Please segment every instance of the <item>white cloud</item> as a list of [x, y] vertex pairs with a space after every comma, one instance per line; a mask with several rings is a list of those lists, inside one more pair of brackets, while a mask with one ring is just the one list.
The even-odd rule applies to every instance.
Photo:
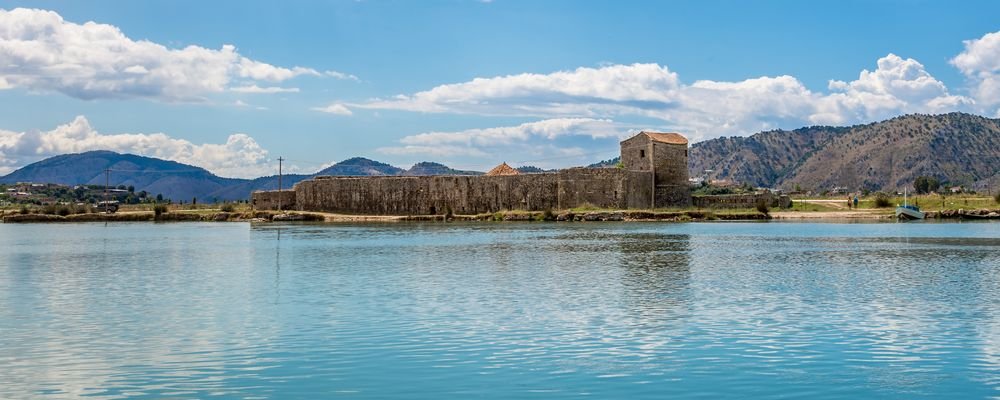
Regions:
[[261, 87], [255, 84], [254, 85], [234, 87], [229, 90], [240, 93], [261, 94], [286, 93], [298, 93], [301, 89], [294, 87], [289, 88], [281, 87]]
[[[964, 41], [964, 50], [949, 62], [955, 66], [970, 80], [972, 96], [981, 103], [983, 107], [994, 107], [1000, 104], [1000, 32], [993, 32], [985, 35], [978, 39]], [[1000, 108], [996, 108], [995, 112], [1000, 116]]]
[[317, 111], [339, 115], [343, 115], [348, 116], [354, 114], [349, 108], [342, 104], [338, 103], [334, 103], [324, 107], [316, 107], [311, 110]]
[[166, 101], [202, 101], [205, 95], [225, 91], [233, 79], [279, 82], [303, 75], [320, 76], [335, 76], [328, 73], [321, 73], [311, 68], [297, 67], [286, 68], [242, 57], [233, 45], [224, 45], [218, 49], [190, 46], [174, 49], [146, 40], [133, 40], [112, 25], [89, 22], [81, 24], [65, 21], [57, 12], [18, 8], [9, 11], [0, 9], [0, 89], [18, 87], [37, 92], [57, 92], [81, 99], [110, 98], [148, 98]]
[[392, 109], [426, 112], [452, 112], [492, 114], [527, 114], [549, 105], [556, 107], [565, 104], [578, 103], [607, 104], [624, 103], [633, 104], [643, 102], [658, 104], [668, 102], [679, 83], [677, 76], [666, 68], [653, 64], [635, 64], [631, 65], [616, 65], [599, 68], [579, 68], [573, 71], [561, 71], [549, 74], [538, 74], [528, 73], [490, 78], [477, 78], [469, 82], [443, 85], [408, 96], [401, 95], [385, 100], [378, 99], [353, 106], [361, 108]]
[[330, 70], [324, 72], [324, 75], [343, 80], [351, 80], [359, 83], [360, 79], [356, 76], [351, 74]]
[[[519, 164], [530, 164], [546, 168], [570, 165], [582, 165], [591, 163], [596, 159], [617, 152], [617, 142], [636, 130], [607, 119], [573, 118], [558, 118], [525, 123], [519, 125], [447, 132], [428, 132], [402, 137], [399, 146], [377, 148], [378, 153], [400, 156], [411, 156], [414, 161], [423, 160], [427, 157], [472, 157], [488, 163], [475, 167], [486, 168], [503, 161]], [[558, 145], [553, 142], [569, 138], [574, 144], [563, 143]], [[575, 140], [581, 138], [589, 138], [590, 142]]]
[[489, 146], [524, 141], [536, 137], [551, 140], [561, 136], [588, 136], [592, 138], [616, 138], [623, 135], [613, 121], [605, 119], [601, 120], [585, 118], [558, 118], [526, 123], [515, 126], [497, 127], [481, 129], [472, 129], [456, 132], [429, 132], [404, 137], [399, 142], [409, 145], [425, 145], [458, 144], [469, 146]]
[[412, 94], [348, 105], [355, 108], [386, 109], [422, 112], [513, 116], [615, 118], [626, 116], [649, 117], [663, 121], [668, 127], [686, 132], [695, 141], [723, 135], [744, 134], [779, 127], [796, 127], [815, 124], [841, 124], [865, 122], [910, 112], [942, 112], [969, 108], [974, 102], [969, 98], [950, 94], [944, 84], [929, 74], [920, 62], [890, 54], [878, 60], [875, 71], [863, 70], [855, 81], [831, 81], [828, 93], [812, 92], [793, 76], [762, 77], [733, 82], [702, 80], [687, 84], [665, 66], [654, 64], [613, 65], [542, 74], [524, 74], [487, 78], [477, 78], [467, 82], [443, 85]]
[[173, 138], [163, 133], [141, 134], [101, 134], [93, 128], [85, 117], [79, 116], [72, 121], [49, 131], [16, 132], [0, 130], [0, 171], [9, 172], [13, 169], [44, 158], [67, 153], [76, 153], [95, 150], [108, 150], [166, 159], [202, 167], [220, 176], [250, 178], [274, 173], [267, 151], [248, 135], [243, 133], [230, 134], [225, 143], [217, 144], [210, 143], [198, 144], [182, 139]]

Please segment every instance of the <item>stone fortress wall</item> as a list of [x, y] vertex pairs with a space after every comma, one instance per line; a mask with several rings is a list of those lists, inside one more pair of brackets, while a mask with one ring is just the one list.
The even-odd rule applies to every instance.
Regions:
[[615, 209], [643, 209], [690, 206], [691, 200], [687, 171], [687, 140], [678, 134], [661, 134], [643, 132], [622, 142], [622, 166], [618, 168], [570, 168], [555, 172], [492, 176], [459, 175], [346, 177], [322, 176], [299, 182], [291, 190], [254, 192], [251, 197], [256, 208], [275, 209], [279, 195], [286, 209], [368, 215], [392, 215], [453, 214], [475, 214], [514, 210], [539, 211], [591, 207]]

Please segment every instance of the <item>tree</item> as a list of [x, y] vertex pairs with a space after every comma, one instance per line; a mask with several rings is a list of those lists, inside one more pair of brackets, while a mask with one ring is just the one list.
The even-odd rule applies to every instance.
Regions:
[[940, 186], [940, 181], [933, 177], [925, 176], [918, 176], [914, 182], [914, 188], [917, 194], [924, 194], [936, 191]]
[[916, 193], [919, 194], [926, 193], [928, 186], [927, 178], [923, 176], [918, 176], [915, 180], [913, 184]]
[[936, 178], [932, 177], [928, 177], [928, 192], [935, 192], [939, 189], [941, 184], [939, 180]]
[[135, 189], [136, 188], [132, 185], [130, 185], [127, 187], [127, 191], [130, 193], [134, 193]]
[[163, 195], [161, 194], [157, 194], [156, 199], [157, 202], [162, 202], [163, 200]]

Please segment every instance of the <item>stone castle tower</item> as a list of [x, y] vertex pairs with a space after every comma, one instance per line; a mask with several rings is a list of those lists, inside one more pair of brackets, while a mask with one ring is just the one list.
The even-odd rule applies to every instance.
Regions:
[[691, 202], [688, 168], [688, 141], [683, 135], [676, 133], [662, 133], [644, 131], [620, 143], [621, 159], [624, 169], [635, 171], [649, 171], [653, 173], [651, 185], [653, 186], [651, 202], [655, 208], [689, 206]]

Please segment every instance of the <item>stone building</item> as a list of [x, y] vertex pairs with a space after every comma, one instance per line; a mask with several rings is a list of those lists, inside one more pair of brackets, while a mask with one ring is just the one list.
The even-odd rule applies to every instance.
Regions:
[[286, 209], [333, 212], [350, 214], [391, 215], [442, 214], [450, 211], [456, 214], [473, 214], [512, 210], [538, 211], [590, 207], [617, 209], [643, 209], [690, 206], [691, 201], [687, 169], [687, 139], [676, 133], [642, 132], [620, 143], [622, 166], [618, 168], [570, 168], [555, 172], [487, 175], [341, 177], [321, 176], [299, 182], [291, 189], [278, 194], [273, 191], [252, 193], [252, 202], [260, 209], [272, 209], [279, 199]]
[[644, 131], [620, 143], [621, 159], [624, 169], [628, 170], [653, 172], [653, 200], [654, 208], [660, 208], [672, 206], [685, 206], [691, 204], [690, 193], [690, 184], [688, 180], [688, 140], [679, 133], [662, 133]]

